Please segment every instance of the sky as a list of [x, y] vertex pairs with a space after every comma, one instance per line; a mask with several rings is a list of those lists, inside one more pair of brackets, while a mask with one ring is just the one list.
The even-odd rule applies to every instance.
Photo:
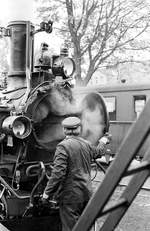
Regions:
[[0, 0], [0, 19], [2, 22], [2, 23], [6, 25], [9, 21], [16, 20], [29, 20], [33, 19], [34, 21], [34, 1], [32, 0]]

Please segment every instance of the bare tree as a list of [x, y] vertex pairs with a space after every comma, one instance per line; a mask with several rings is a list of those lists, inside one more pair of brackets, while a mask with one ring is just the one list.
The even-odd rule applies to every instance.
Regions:
[[[141, 48], [141, 44], [134, 43], [147, 29], [149, 26], [150, 9], [148, 3], [144, 0], [105, 0], [55, 0], [53, 4], [50, 0], [53, 6], [55, 18], [63, 20], [64, 23], [62, 29], [63, 36], [67, 37], [71, 42], [74, 51], [73, 54], [76, 64], [76, 81], [78, 85], [87, 85], [93, 74], [103, 65], [114, 65], [112, 57], [120, 50], [125, 49], [145, 49], [145, 44]], [[43, 9], [41, 8], [40, 14], [42, 14], [50, 11], [46, 7]], [[58, 5], [62, 7], [63, 11], [59, 9], [59, 13], [56, 9]], [[119, 60], [114, 64], [118, 64]], [[125, 60], [121, 60], [121, 62], [125, 62]]]
[[0, 72], [7, 72], [8, 70], [8, 59], [7, 61], [8, 53], [8, 42], [6, 38], [7, 37], [0, 39], [0, 54], [1, 52], [0, 61]]

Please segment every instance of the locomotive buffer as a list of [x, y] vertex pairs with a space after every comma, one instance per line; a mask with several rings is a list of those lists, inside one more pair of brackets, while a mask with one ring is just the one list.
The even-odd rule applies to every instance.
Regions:
[[[146, 105], [143, 111], [139, 117], [135, 124], [133, 124], [127, 135], [125, 139], [122, 143], [114, 160], [108, 170], [103, 181], [95, 193], [90, 200], [82, 214], [77, 223], [73, 229], [73, 231], [88, 231], [92, 226], [97, 218], [101, 217], [104, 215], [108, 214], [108, 215], [102, 226], [97, 230], [102, 231], [113, 231], [133, 201], [139, 191], [150, 174], [150, 149], [149, 147], [144, 156], [143, 160], [139, 166], [135, 168], [131, 168], [130, 165], [139, 150], [142, 146], [149, 135], [150, 131], [150, 120], [149, 122], [150, 114], [150, 99]], [[120, 197], [115, 204], [109, 206], [110, 199], [123, 176], [133, 175], [127, 186]]]

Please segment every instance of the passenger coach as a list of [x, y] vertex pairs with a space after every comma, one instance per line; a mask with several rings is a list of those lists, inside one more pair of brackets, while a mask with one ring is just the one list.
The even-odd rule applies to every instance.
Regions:
[[[143, 85], [131, 85], [121, 84], [123, 85], [118, 85], [104, 86], [96, 85], [98, 86], [94, 87], [79, 88], [78, 91], [81, 95], [84, 94], [95, 91], [100, 93], [104, 98], [107, 108], [109, 114], [110, 122], [110, 128], [109, 130], [112, 135], [112, 142], [110, 146], [111, 151], [113, 155], [115, 155], [120, 145], [127, 133], [129, 129], [134, 122], [138, 117], [143, 109], [147, 101], [150, 96], [150, 85], [147, 84]], [[142, 157], [144, 152], [145, 152], [145, 146], [144, 147], [143, 149], [139, 151], [138, 156]], [[146, 141], [145, 145], [146, 145], [147, 148], [147, 145], [149, 145], [149, 141]]]

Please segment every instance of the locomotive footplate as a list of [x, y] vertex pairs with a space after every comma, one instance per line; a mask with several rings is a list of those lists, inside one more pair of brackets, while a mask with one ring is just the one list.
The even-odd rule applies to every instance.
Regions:
[[27, 217], [15, 219], [10, 219], [1, 221], [1, 224], [5, 226], [9, 231], [42, 231], [50, 231], [48, 230], [55, 231], [61, 231], [61, 224], [59, 216], [59, 214], [58, 210], [53, 210], [55, 211], [51, 211], [51, 215], [50, 215], [46, 217]]

